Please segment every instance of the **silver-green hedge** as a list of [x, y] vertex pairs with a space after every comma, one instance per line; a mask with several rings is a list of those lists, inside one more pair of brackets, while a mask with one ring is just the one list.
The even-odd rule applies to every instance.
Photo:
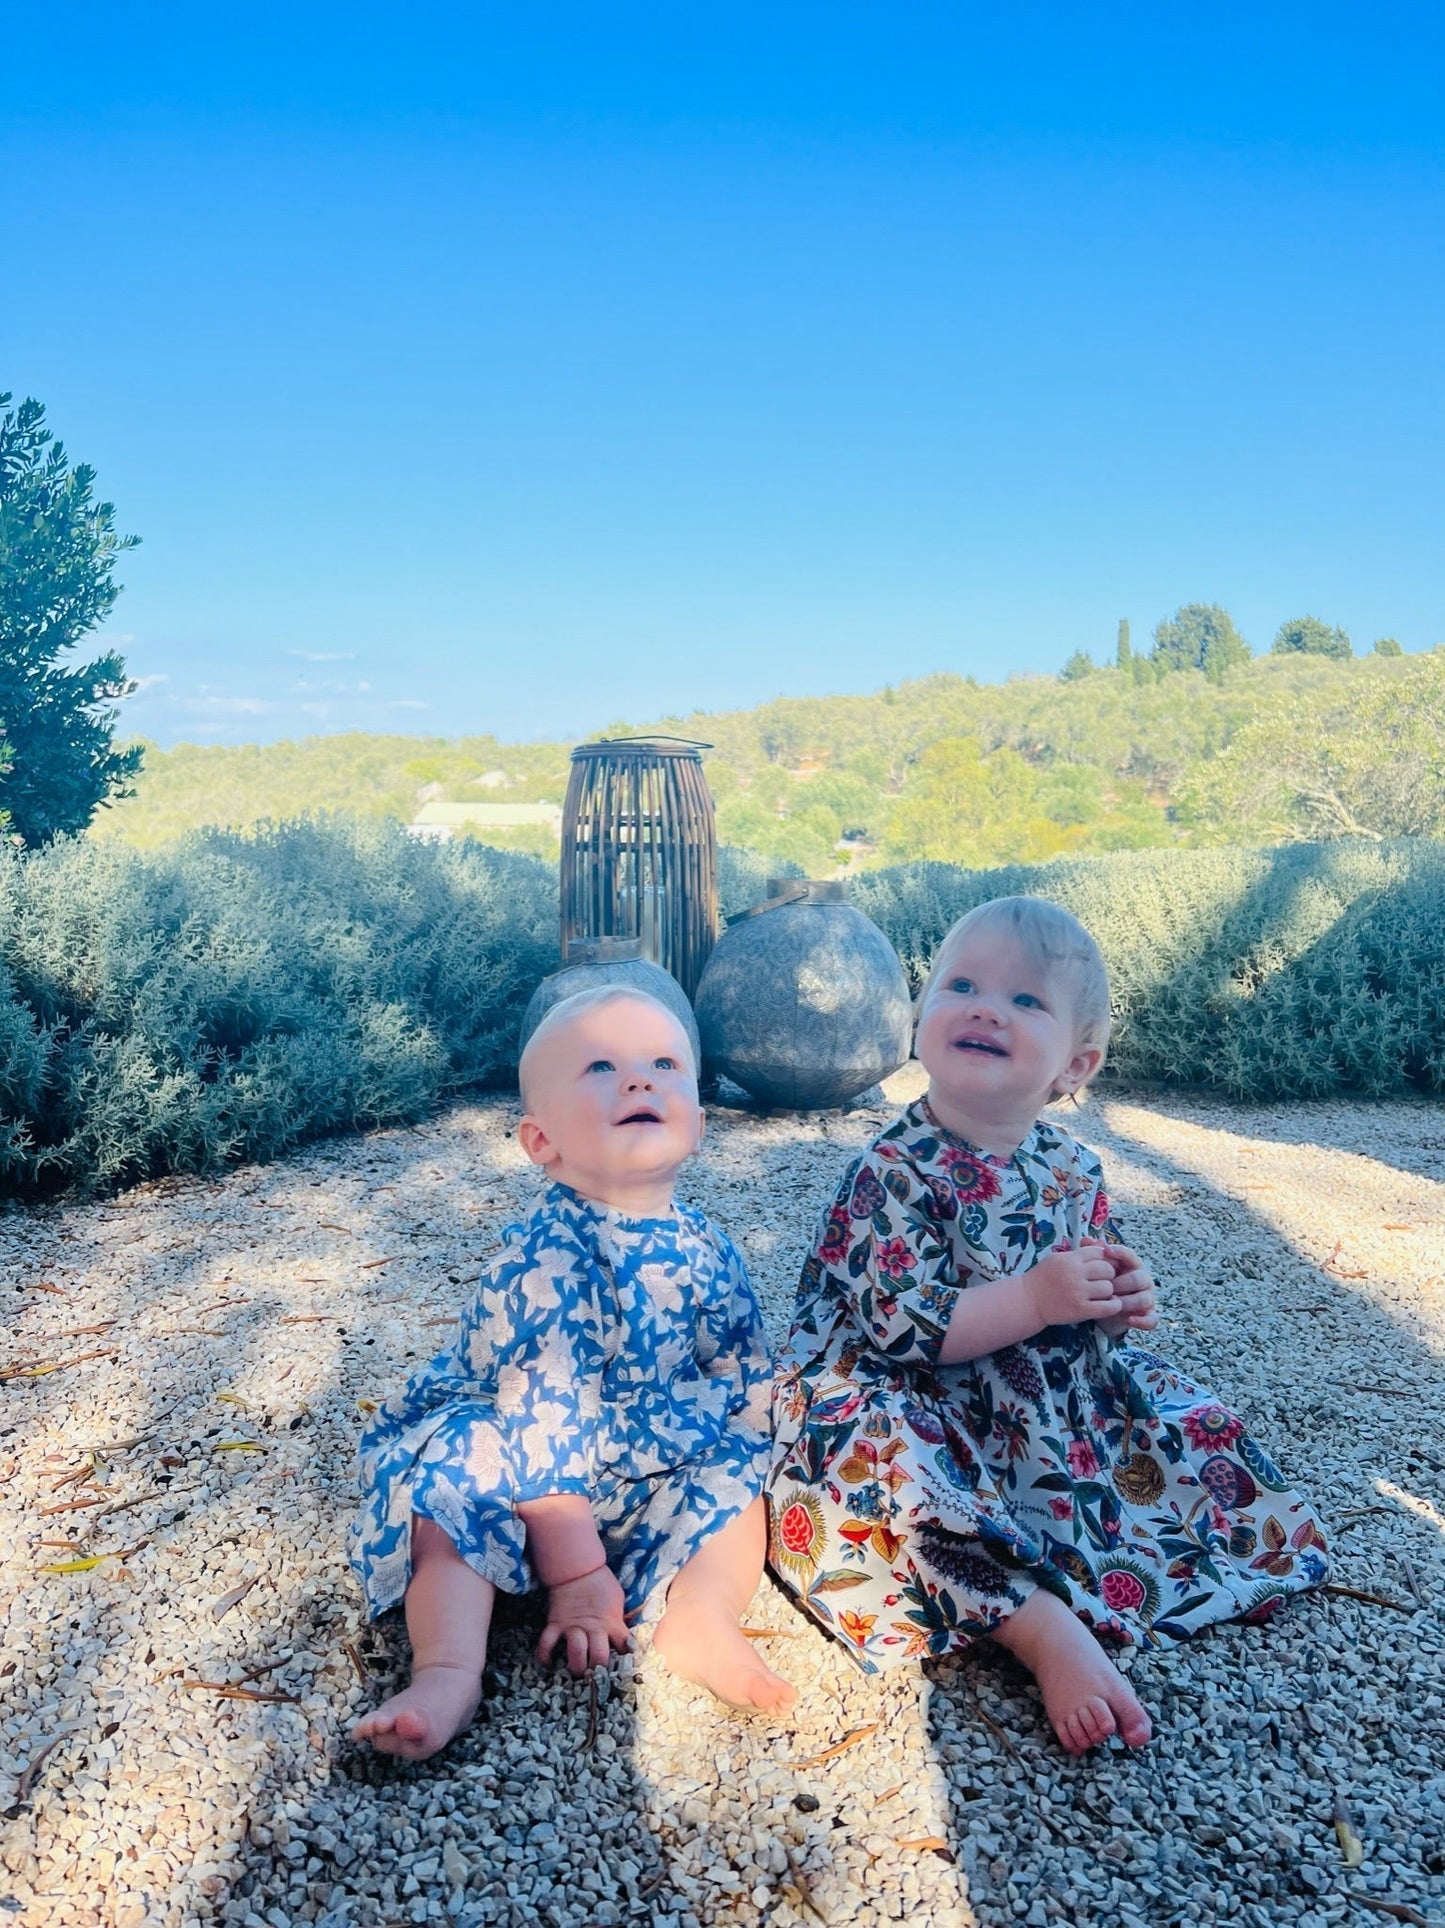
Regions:
[[267, 1158], [317, 1134], [415, 1117], [445, 1092], [511, 1077], [517, 1019], [536, 981], [557, 963], [556, 887], [550, 869], [531, 859], [466, 843], [441, 846], [414, 841], [393, 825], [306, 820], [248, 835], [206, 831], [144, 856], [110, 842], [72, 841], [0, 862], [0, 1189], [18, 1194], [65, 1185], [105, 1189], [166, 1171], [212, 1169], [242, 1158]]
[[[416, 1117], [452, 1092], [511, 1081], [517, 1020], [536, 982], [557, 964], [557, 890], [551, 866], [472, 843], [426, 845], [385, 824], [317, 819], [241, 834], [205, 831], [152, 854], [82, 840], [0, 857], [0, 1192], [19, 1197], [57, 1188], [110, 1189], [145, 1177], [273, 1156], [312, 1136]], [[860, 875], [855, 900], [889, 933], [916, 984], [949, 922], [974, 902], [1019, 890], [1064, 902], [1096, 933], [1111, 968], [1117, 1023], [1107, 1076], [1124, 1083], [1202, 1088], [1246, 1099], [1435, 1093], [1445, 1090], [1445, 845], [1424, 840], [1398, 844], [1297, 846], [1273, 850], [1149, 851], [983, 872], [927, 864]], [[775, 861], [725, 851], [721, 879], [725, 914], [759, 900]]]
[[1105, 1075], [1119, 1082], [1207, 1089], [1241, 1099], [1316, 1098], [1339, 1094], [1396, 1096], [1445, 1090], [1445, 844], [1419, 838], [1395, 843], [1299, 845], [1270, 849], [1155, 850], [986, 871], [922, 864], [862, 875], [854, 886], [855, 901], [889, 933], [917, 985], [947, 925], [966, 909], [993, 896], [1017, 892], [1051, 897], [1073, 911], [1097, 937], [1110, 969], [1116, 1025]]

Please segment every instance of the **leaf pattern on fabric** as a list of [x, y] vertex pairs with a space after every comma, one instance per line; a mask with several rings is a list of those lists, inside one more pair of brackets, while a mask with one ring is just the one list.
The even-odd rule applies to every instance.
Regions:
[[471, 1568], [508, 1593], [535, 1587], [516, 1506], [529, 1499], [559, 1493], [587, 1494], [609, 1560], [633, 1610], [761, 1492], [770, 1454], [771, 1369], [763, 1324], [741, 1257], [729, 1239], [691, 1207], [661, 1219], [627, 1218], [554, 1183], [543, 1192], [522, 1224], [512, 1226], [461, 1315], [455, 1340], [374, 1413], [359, 1442], [362, 1507], [350, 1535], [351, 1559], [373, 1616], [399, 1603], [410, 1580], [411, 1516], [421, 1513], [443, 1527]]
[[[1097, 1158], [1052, 1121], [1040, 1121], [1011, 1160], [992, 1159], [943, 1130], [922, 1100], [904, 1112], [846, 1172], [804, 1266], [775, 1400], [776, 1443], [769, 1489], [779, 1575], [866, 1670], [948, 1651], [994, 1629], [1040, 1585], [1066, 1601], [1097, 1633], [1147, 1646], [1166, 1645], [1223, 1619], [1267, 1617], [1285, 1597], [1324, 1580], [1327, 1548], [1316, 1515], [1215, 1395], [1143, 1347], [1115, 1346], [1095, 1324], [1060, 1326], [965, 1365], [941, 1366], [937, 1357], [960, 1291], [1018, 1272], [1089, 1237], [1119, 1242]], [[846, 1611], [831, 1604], [840, 1573], [850, 1576]]]

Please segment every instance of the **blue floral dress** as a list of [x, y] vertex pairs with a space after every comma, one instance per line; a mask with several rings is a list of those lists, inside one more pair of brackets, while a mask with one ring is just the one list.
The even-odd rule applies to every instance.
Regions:
[[1118, 1244], [1097, 1159], [1056, 1124], [1039, 1122], [1011, 1160], [991, 1158], [949, 1133], [919, 1100], [847, 1172], [805, 1265], [775, 1399], [775, 1457], [769, 1483], [772, 1564], [806, 1607], [869, 1672], [917, 1656], [943, 1654], [993, 1630], [1039, 1586], [1054, 1592], [1096, 1633], [1143, 1646], [1167, 1645], [1216, 1621], [1267, 1617], [1289, 1594], [1320, 1584], [1326, 1572], [1321, 1524], [1232, 1412], [1202, 1387], [1138, 1345], [1113, 1343], [1094, 1322], [1059, 1326], [966, 1364], [940, 1365], [939, 1351], [960, 1290], [1014, 1273], [1089, 1236]]
[[536, 1587], [517, 1503], [552, 1494], [585, 1494], [632, 1616], [709, 1539], [761, 1493], [769, 1459], [771, 1368], [761, 1317], [738, 1250], [698, 1212], [684, 1206], [666, 1218], [628, 1218], [553, 1183], [506, 1239], [460, 1319], [456, 1340], [375, 1413], [359, 1442], [362, 1507], [351, 1533], [351, 1558], [373, 1617], [400, 1602], [409, 1583], [412, 1514], [427, 1516], [446, 1532], [472, 1569], [508, 1594]]

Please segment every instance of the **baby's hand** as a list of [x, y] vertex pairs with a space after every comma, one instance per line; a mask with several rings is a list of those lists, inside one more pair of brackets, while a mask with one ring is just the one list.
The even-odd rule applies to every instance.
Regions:
[[[1107, 1245], [1096, 1248], [1105, 1254], [1115, 1271], [1115, 1293], [1119, 1307], [1117, 1315], [1103, 1322], [1108, 1337], [1115, 1338], [1130, 1330], [1147, 1330], [1156, 1327], [1159, 1319], [1155, 1282], [1143, 1263], [1129, 1248], [1119, 1245]], [[1093, 1246], [1093, 1241], [1085, 1241], [1086, 1246]]]
[[574, 1676], [585, 1673], [592, 1666], [606, 1663], [611, 1649], [626, 1651], [632, 1642], [624, 1620], [625, 1598], [619, 1582], [608, 1567], [604, 1567], [549, 1588], [546, 1623], [536, 1651], [538, 1662], [547, 1667], [558, 1647], [564, 1643], [567, 1663]]
[[1076, 1250], [1052, 1253], [1022, 1275], [1022, 1282], [1029, 1293], [1041, 1327], [1113, 1318], [1122, 1310], [1116, 1293], [1115, 1268], [1100, 1245], [1087, 1241]]

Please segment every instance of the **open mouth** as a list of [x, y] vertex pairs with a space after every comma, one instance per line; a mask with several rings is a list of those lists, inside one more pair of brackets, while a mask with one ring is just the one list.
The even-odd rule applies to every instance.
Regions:
[[648, 1109], [640, 1109], [617, 1121], [621, 1125], [646, 1124], [660, 1124], [662, 1120], [658, 1114]]
[[1001, 1057], [1009, 1055], [1004, 1048], [981, 1038], [967, 1037], [955, 1041], [954, 1049], [961, 1051], [969, 1051]]

